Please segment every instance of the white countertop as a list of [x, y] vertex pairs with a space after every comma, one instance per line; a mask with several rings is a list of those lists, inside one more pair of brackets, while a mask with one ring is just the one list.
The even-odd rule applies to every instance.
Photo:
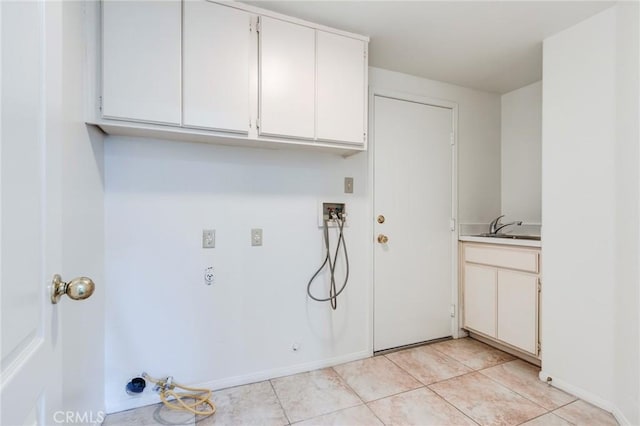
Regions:
[[459, 241], [463, 241], [483, 243], [503, 245], [521, 246], [530, 247], [541, 247], [541, 241], [532, 240], [516, 239], [503, 238], [483, 237], [462, 235], [459, 237]]

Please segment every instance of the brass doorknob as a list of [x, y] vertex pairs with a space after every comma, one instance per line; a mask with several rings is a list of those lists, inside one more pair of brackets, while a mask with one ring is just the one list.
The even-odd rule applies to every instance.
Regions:
[[73, 300], [83, 300], [91, 296], [95, 289], [95, 284], [89, 277], [81, 277], [75, 278], [69, 282], [63, 282], [60, 275], [57, 274], [53, 276], [51, 291], [51, 300], [52, 304], [57, 304], [61, 297], [66, 294], [68, 296]]
[[377, 218], [377, 222], [381, 224], [385, 222], [385, 218], [384, 215], [379, 215]]
[[378, 243], [382, 244], [386, 244], [388, 241], [388, 236], [387, 236], [383, 234], [379, 234], [377, 238]]

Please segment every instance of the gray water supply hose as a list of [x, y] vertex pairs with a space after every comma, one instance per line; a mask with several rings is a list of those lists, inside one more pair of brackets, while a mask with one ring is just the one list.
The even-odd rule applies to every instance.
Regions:
[[[349, 262], [346, 244], [343, 231], [345, 221], [343, 213], [333, 214], [331, 219], [324, 219], [323, 224], [326, 255], [322, 264], [309, 280], [307, 287], [307, 293], [310, 298], [316, 301], [321, 302], [330, 301], [333, 310], [337, 310], [337, 297], [345, 290], [349, 276]], [[329, 297], [325, 298], [319, 298], [314, 296], [311, 292], [311, 284], [328, 263], [329, 267], [330, 275], [330, 282]], [[346, 266], [345, 277], [343, 284], [339, 291], [336, 291], [335, 269], [341, 246], [342, 246], [344, 253]], [[330, 250], [328, 224], [329, 220], [334, 220], [338, 224], [339, 230], [338, 244], [332, 261]]]

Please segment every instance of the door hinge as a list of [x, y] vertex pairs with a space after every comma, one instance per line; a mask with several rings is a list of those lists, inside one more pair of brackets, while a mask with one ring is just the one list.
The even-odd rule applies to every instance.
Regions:
[[452, 133], [450, 133], [450, 145], [455, 145], [455, 135], [452, 131]]
[[455, 231], [456, 227], [456, 220], [453, 218], [451, 218], [450, 221], [450, 229], [451, 231]]
[[104, 97], [100, 96], [98, 98], [98, 105], [99, 111], [102, 111], [103, 109], [103, 98]]
[[451, 304], [450, 311], [450, 315], [453, 319], [455, 317], [456, 307], [456, 305], [455, 304]]

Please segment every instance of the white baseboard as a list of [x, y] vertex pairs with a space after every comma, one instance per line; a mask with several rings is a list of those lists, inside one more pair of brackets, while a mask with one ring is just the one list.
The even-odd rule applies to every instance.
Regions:
[[[255, 372], [245, 375], [237, 376], [192, 384], [184, 384], [194, 387], [216, 390], [263, 381], [271, 379], [314, 370], [334, 366], [348, 362], [371, 357], [372, 355], [370, 351], [366, 350], [337, 357], [294, 365], [280, 368]], [[138, 396], [126, 396], [123, 388], [123, 398], [116, 401], [106, 401], [106, 412], [109, 414], [159, 403], [160, 401], [159, 395], [155, 393], [150, 393]]]
[[[551, 385], [557, 388], [573, 395], [595, 406], [611, 413], [621, 426], [626, 426], [631, 424], [624, 414], [610, 402], [583, 389], [573, 385], [556, 377], [552, 376], [552, 380]], [[544, 371], [540, 371], [539, 376], [540, 380], [546, 382], [546, 378], [550, 376]]]
[[631, 426], [632, 424], [620, 410], [616, 407], [614, 407], [612, 411], [613, 416], [615, 417], [620, 426]]

